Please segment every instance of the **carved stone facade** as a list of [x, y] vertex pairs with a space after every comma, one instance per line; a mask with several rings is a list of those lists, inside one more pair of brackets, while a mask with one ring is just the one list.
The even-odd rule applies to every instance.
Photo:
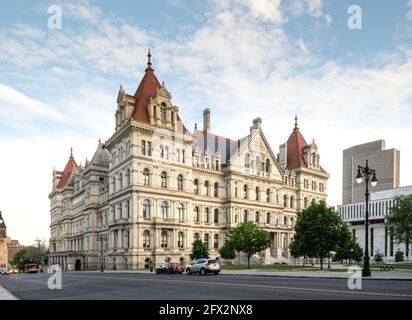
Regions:
[[9, 244], [11, 240], [10, 239], [7, 235], [7, 228], [2, 216], [2, 214], [0, 211], [0, 269], [8, 269], [9, 264], [8, 251], [8, 244]]
[[179, 108], [172, 103], [172, 98], [164, 83], [160, 84], [154, 73], [149, 55], [149, 62], [144, 76], [135, 94], [130, 96], [120, 87], [117, 103], [115, 133], [104, 143], [100, 142], [92, 160], [83, 166], [77, 165], [72, 154], [63, 172], [53, 171], [53, 189], [49, 196], [51, 201], [51, 218], [50, 261], [61, 265], [64, 270], [97, 269], [103, 264], [105, 269], [137, 269], [148, 268], [151, 261], [156, 265], [165, 261], [188, 263], [193, 239], [200, 239], [208, 246], [210, 257], [219, 257], [218, 249], [225, 243], [225, 230], [247, 220], [255, 221], [258, 226], [270, 232], [272, 240], [271, 246], [262, 254], [264, 262], [286, 261], [290, 259], [288, 246], [293, 237], [293, 229], [296, 219], [296, 213], [311, 202], [325, 199], [327, 195], [326, 183], [329, 176], [320, 165], [316, 144], [307, 145], [296, 123], [288, 142], [281, 146], [281, 153], [275, 157], [262, 131], [260, 118], [254, 120], [248, 135], [238, 140], [233, 140], [212, 134], [210, 130], [210, 108], [204, 111], [204, 130], [195, 129], [193, 133], [189, 132], [180, 119]]

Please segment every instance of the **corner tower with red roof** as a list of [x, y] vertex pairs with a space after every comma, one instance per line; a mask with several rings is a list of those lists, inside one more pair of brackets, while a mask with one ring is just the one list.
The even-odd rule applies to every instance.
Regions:
[[303, 208], [307, 207], [311, 201], [317, 201], [324, 199], [324, 195], [326, 192], [326, 187], [329, 174], [324, 170], [320, 164], [320, 156], [318, 152], [318, 148], [314, 140], [311, 144], [308, 144], [299, 129], [297, 116], [295, 116], [295, 124], [293, 130], [286, 143], [280, 146], [278, 158], [279, 164], [284, 171], [284, 183], [287, 185], [295, 185], [300, 188], [299, 196], [303, 201]]

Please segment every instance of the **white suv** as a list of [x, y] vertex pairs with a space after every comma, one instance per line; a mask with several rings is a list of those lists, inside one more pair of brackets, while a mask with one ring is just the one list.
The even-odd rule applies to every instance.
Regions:
[[198, 273], [201, 275], [205, 275], [208, 273], [212, 273], [216, 275], [218, 275], [221, 269], [220, 264], [218, 260], [210, 259], [199, 259], [197, 260], [191, 264], [186, 266], [185, 268], [187, 275], [191, 275], [193, 273]]

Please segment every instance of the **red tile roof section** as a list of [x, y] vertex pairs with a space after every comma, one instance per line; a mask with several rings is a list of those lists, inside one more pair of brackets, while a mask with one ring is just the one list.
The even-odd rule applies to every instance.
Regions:
[[[146, 123], [150, 123], [147, 107], [151, 98], [153, 98], [156, 94], [158, 89], [162, 87], [154, 72], [151, 61], [151, 53], [149, 48], [148, 56], [147, 54], [148, 60], [147, 67], [145, 71], [145, 74], [140, 83], [134, 95], [135, 101], [135, 107], [132, 116], [133, 120], [141, 121]], [[178, 127], [179, 131], [181, 126], [182, 133], [185, 134], [188, 132], [187, 128], [185, 127], [179, 116], [177, 117]]]
[[136, 100], [135, 107], [132, 115], [133, 119], [147, 123], [150, 123], [147, 108], [150, 98], [154, 97], [158, 89], [161, 88], [161, 85], [154, 73], [154, 69], [151, 66], [151, 62], [149, 62], [147, 67], [145, 71], [145, 74], [140, 83], [138, 87], [134, 96]]
[[65, 187], [75, 167], [77, 167], [77, 165], [75, 161], [72, 152], [70, 156], [70, 157], [64, 169], [61, 177], [57, 186], [58, 189], [61, 189]]
[[295, 126], [292, 133], [287, 141], [287, 169], [293, 169], [301, 167], [307, 167], [306, 163], [303, 157], [303, 149], [308, 145], [305, 140], [303, 136], [300, 132], [297, 123], [297, 116], [295, 119]]

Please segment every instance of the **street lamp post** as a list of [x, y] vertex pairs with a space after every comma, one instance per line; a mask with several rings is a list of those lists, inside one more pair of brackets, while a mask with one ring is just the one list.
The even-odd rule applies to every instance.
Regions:
[[356, 178], [357, 183], [362, 183], [364, 177], [365, 179], [366, 190], [365, 195], [366, 200], [365, 213], [365, 245], [364, 262], [362, 272], [362, 277], [370, 277], [371, 273], [369, 263], [370, 258], [369, 255], [369, 246], [368, 242], [369, 234], [368, 230], [369, 224], [369, 195], [370, 197], [369, 188], [369, 181], [371, 181], [371, 187], [375, 187], [377, 183], [376, 173], [375, 169], [371, 169], [368, 164], [368, 160], [366, 160], [366, 167], [358, 166], [358, 172]]

